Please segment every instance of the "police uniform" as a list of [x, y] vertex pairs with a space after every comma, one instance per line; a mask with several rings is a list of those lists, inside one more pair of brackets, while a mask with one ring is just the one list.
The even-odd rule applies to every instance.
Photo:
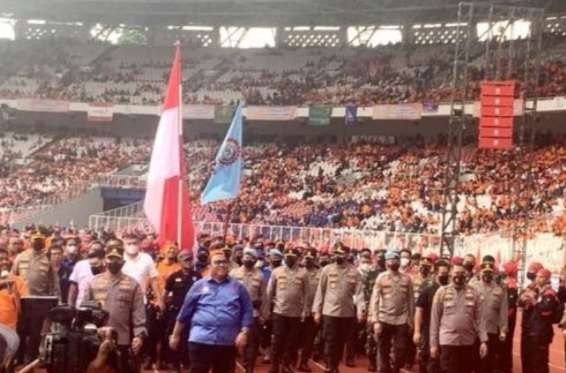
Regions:
[[[372, 321], [366, 320], [365, 341], [365, 350], [369, 361], [368, 372], [376, 371], [378, 351], [377, 341], [374, 333]], [[363, 294], [366, 311], [370, 309], [370, 302], [373, 289], [378, 276], [386, 270], [383, 269], [377, 269], [369, 272], [363, 281]]]
[[[341, 264], [333, 263], [322, 269], [320, 278], [313, 304], [312, 312], [322, 315], [323, 329], [325, 344], [325, 353], [328, 366], [331, 372], [337, 372], [339, 363], [341, 361], [345, 343], [350, 335], [356, 315], [355, 300], [358, 307], [358, 317], [366, 310], [363, 300], [363, 292], [360, 274], [354, 266], [345, 262]], [[344, 251], [336, 253], [342, 255]]]
[[[549, 373], [548, 363], [549, 346], [553, 338], [553, 324], [559, 322], [563, 311], [563, 306], [559, 301], [556, 292], [548, 285], [541, 287], [530, 286], [522, 293], [519, 299], [519, 304], [523, 309], [522, 353], [526, 355], [523, 357], [523, 373]], [[548, 272], [548, 277], [550, 280], [550, 272]]]
[[488, 338], [484, 323], [481, 316], [481, 302], [479, 294], [469, 285], [465, 285], [461, 288], [456, 288], [453, 283], [438, 289], [434, 297], [431, 313], [430, 340], [431, 348], [440, 348], [441, 369], [447, 373], [466, 373], [472, 371], [475, 349], [475, 342], [479, 338], [481, 343], [487, 343]]
[[[433, 283], [432, 277], [430, 274], [426, 276], [419, 272], [421, 267], [419, 267], [419, 271], [410, 275], [412, 280], [413, 288], [414, 301], [415, 305], [419, 297], [422, 290]], [[410, 368], [413, 364], [417, 355], [418, 349], [421, 353], [419, 354], [422, 355], [422, 351], [420, 351], [420, 346], [416, 346], [413, 341], [411, 337], [415, 331], [410, 329], [408, 336], [407, 345], [408, 343], [407, 362], [407, 367]], [[421, 266], [425, 264], [424, 261], [429, 259], [424, 257], [421, 261]], [[414, 307], [412, 316], [413, 321], [415, 317], [415, 309]], [[432, 263], [429, 265], [432, 266]]]
[[[138, 282], [133, 278], [121, 272], [114, 276], [109, 272], [105, 272], [94, 277], [88, 285], [85, 291], [85, 300], [95, 301], [101, 304], [103, 308], [109, 313], [107, 324], [117, 332], [117, 340], [118, 350], [121, 356], [120, 361], [120, 372], [139, 372], [139, 362], [129, 356], [129, 351], [132, 340], [132, 336], [143, 338], [147, 335], [146, 324], [146, 317], [144, 303], [144, 295]], [[122, 253], [118, 249], [114, 248], [107, 253], [107, 257], [112, 256], [117, 256], [122, 257]]]
[[298, 336], [301, 320], [307, 313], [307, 302], [309, 294], [309, 284], [307, 272], [298, 266], [298, 250], [294, 249], [286, 249], [285, 256], [294, 256], [297, 261], [291, 268], [286, 264], [273, 269], [268, 284], [266, 294], [266, 302], [263, 308], [266, 319], [272, 318], [272, 351], [270, 372], [278, 372], [282, 364], [283, 372], [293, 372], [291, 367], [297, 354]]
[[182, 269], [171, 274], [167, 279], [165, 283], [165, 320], [167, 332], [163, 334], [163, 339], [162, 345], [165, 349], [165, 354], [167, 361], [173, 364], [175, 368], [179, 368], [181, 362], [188, 363], [187, 338], [181, 339], [179, 348], [177, 352], [170, 350], [168, 340], [169, 336], [172, 332], [176, 321], [176, 317], [184, 301], [186, 295], [195, 282], [201, 278], [200, 274], [192, 269], [188, 273]]
[[[306, 267], [305, 269], [308, 277], [309, 289], [306, 305], [306, 313], [301, 330], [302, 333], [301, 338], [301, 348], [302, 350], [299, 370], [309, 372], [308, 361], [313, 356], [314, 341], [319, 328], [314, 321], [312, 313], [312, 307], [316, 291], [320, 278], [321, 270], [315, 266], [311, 268]], [[314, 260], [314, 255], [308, 253], [307, 255]]]
[[[379, 323], [381, 327], [381, 331], [378, 337], [379, 359], [379, 371], [384, 373], [391, 371], [395, 373], [399, 372], [405, 361], [408, 346], [407, 341], [409, 337], [409, 328], [412, 327], [414, 310], [414, 304], [413, 285], [410, 276], [399, 272], [388, 271], [379, 275], [375, 283], [370, 301], [370, 319], [373, 324]], [[393, 347], [393, 353], [391, 354], [391, 347]]]
[[[12, 268], [13, 274], [22, 278], [25, 282], [28, 289], [29, 296], [53, 296], [61, 298], [58, 274], [53, 268], [47, 254], [43, 251], [37, 251], [33, 249], [27, 249], [16, 256]], [[38, 354], [41, 337], [40, 333], [43, 328], [43, 324], [47, 315], [36, 312], [27, 312], [22, 315], [19, 328], [22, 341], [22, 349], [25, 353], [25, 361], [29, 362], [36, 358]], [[31, 241], [38, 239], [44, 240], [44, 237], [40, 235], [32, 235]]]
[[500, 335], [507, 336], [508, 328], [508, 303], [507, 295], [503, 287], [495, 283], [495, 280], [490, 282], [480, 281], [475, 283], [473, 287], [479, 294], [482, 306], [481, 309], [481, 315], [488, 337], [488, 353], [486, 357], [479, 362], [479, 370], [483, 373], [489, 373], [494, 371], [500, 365], [500, 358], [496, 356], [500, 342], [499, 339]]
[[250, 373], [254, 371], [255, 363], [259, 347], [261, 328], [259, 319], [261, 306], [265, 297], [266, 283], [262, 272], [257, 268], [248, 269], [243, 265], [238, 268], [234, 269], [230, 272], [230, 276], [242, 283], [248, 292], [252, 301], [254, 321], [249, 331], [247, 344], [245, 349], [244, 364], [246, 373]]

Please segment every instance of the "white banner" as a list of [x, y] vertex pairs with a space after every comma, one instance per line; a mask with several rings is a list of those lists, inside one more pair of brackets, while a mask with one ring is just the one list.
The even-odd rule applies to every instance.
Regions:
[[70, 104], [68, 101], [60, 100], [38, 99], [18, 99], [16, 104], [18, 110], [26, 111], [41, 112], [68, 112]]
[[290, 121], [295, 119], [297, 110], [296, 106], [283, 106], [279, 107], [275, 106], [249, 106], [244, 109], [245, 117], [249, 120], [279, 121]]
[[549, 269], [553, 274], [559, 274], [564, 264], [565, 256], [564, 240], [562, 238], [551, 233], [539, 233], [533, 238], [527, 241], [527, 246], [526, 263], [530, 263], [536, 261], [542, 263], [545, 268]]
[[190, 104], [192, 105], [183, 105], [183, 119], [194, 119], [209, 120], [214, 119], [215, 109], [214, 105], [196, 105]]
[[375, 120], [419, 120], [422, 116], [423, 107], [421, 103], [415, 103], [413, 104], [406, 104], [384, 105], [375, 105], [374, 108], [372, 118]]
[[112, 122], [114, 112], [114, 108], [112, 104], [98, 103], [91, 103], [87, 110], [87, 120], [95, 122]]

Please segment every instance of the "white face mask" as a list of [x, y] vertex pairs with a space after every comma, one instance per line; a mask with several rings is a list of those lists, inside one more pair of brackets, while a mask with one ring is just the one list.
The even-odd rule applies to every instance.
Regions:
[[409, 265], [410, 261], [410, 259], [408, 258], [401, 258], [400, 263], [401, 267], [407, 267]]
[[139, 252], [139, 247], [136, 245], [128, 245], [125, 250], [126, 253], [130, 255], [137, 255]]
[[370, 271], [371, 269], [371, 264], [369, 263], [361, 263], [359, 267], [361, 271], [365, 273]]
[[78, 248], [78, 247], [74, 245], [69, 245], [71, 246], [67, 246], [67, 253], [71, 254], [75, 254], [77, 252]]

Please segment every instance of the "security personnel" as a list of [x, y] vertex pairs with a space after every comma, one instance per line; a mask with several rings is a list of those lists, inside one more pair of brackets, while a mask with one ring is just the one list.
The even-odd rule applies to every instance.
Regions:
[[479, 370], [483, 373], [490, 373], [495, 371], [500, 364], [499, 356], [496, 357], [500, 343], [505, 341], [508, 330], [508, 302], [507, 295], [504, 288], [496, 283], [494, 279], [494, 266], [490, 263], [483, 263], [480, 267], [480, 281], [471, 285], [479, 294], [482, 303], [481, 312], [482, 320], [485, 324], [486, 331], [488, 335], [488, 351], [487, 356], [479, 361]]
[[244, 360], [245, 373], [250, 373], [254, 371], [255, 363], [259, 347], [261, 331], [261, 327], [260, 312], [262, 303], [265, 297], [266, 287], [266, 281], [260, 269], [254, 267], [257, 259], [255, 249], [247, 248], [244, 252], [241, 259], [242, 265], [236, 269], [232, 269], [229, 276], [241, 282], [249, 293], [252, 302], [253, 310], [253, 323], [248, 334], [248, 342], [245, 349]]
[[[144, 304], [144, 295], [138, 282], [130, 276], [123, 274], [121, 270], [124, 264], [124, 250], [122, 241], [115, 241], [112, 245], [108, 245], [106, 255], [106, 265], [107, 271], [94, 277], [87, 286], [84, 299], [98, 302], [109, 314], [107, 325], [115, 329], [117, 333], [117, 350], [120, 356], [119, 363], [120, 367], [119, 371], [126, 373], [140, 372], [140, 362], [138, 357], [142, 347], [144, 338], [147, 334], [146, 327], [146, 318]], [[130, 347], [134, 355], [130, 356]]]
[[551, 288], [550, 284], [551, 272], [545, 268], [538, 270], [535, 280], [535, 286], [528, 289], [522, 293], [519, 299], [519, 304], [523, 309], [523, 317], [525, 320], [526, 331], [525, 329], [522, 336], [525, 340], [526, 353], [528, 354], [527, 365], [523, 366], [523, 373], [549, 373], [548, 362], [549, 346], [553, 338], [553, 324], [559, 322], [563, 312], [563, 306], [559, 301], [556, 292]]
[[400, 253], [395, 250], [388, 250], [385, 257], [388, 270], [380, 275], [376, 280], [371, 296], [370, 303], [369, 319], [373, 324], [374, 332], [378, 339], [379, 357], [379, 372], [389, 372], [398, 373], [403, 365], [406, 357], [407, 349], [407, 341], [409, 337], [409, 330], [413, 324], [414, 304], [413, 285], [410, 276], [399, 271], [400, 263]]
[[[525, 299], [532, 298], [536, 290], [536, 284], [535, 280], [539, 270], [543, 269], [542, 263], [537, 262], [530, 262], [527, 268], [526, 278], [530, 281], [519, 294], [518, 306], [523, 308], [528, 305]], [[528, 352], [527, 340], [528, 340], [527, 336], [529, 333], [530, 324], [523, 314], [521, 325], [521, 344], [520, 349], [521, 363], [523, 368], [531, 365], [531, 356]], [[521, 301], [522, 297], [524, 301]]]
[[309, 286], [309, 293], [306, 306], [306, 313], [301, 330], [302, 330], [301, 345], [302, 348], [300, 362], [298, 370], [304, 372], [312, 372], [307, 362], [312, 356], [315, 337], [318, 331], [318, 327], [314, 322], [312, 311], [312, 306], [314, 301], [314, 297], [320, 278], [321, 271], [316, 264], [317, 253], [316, 249], [309, 249], [304, 257], [304, 267], [307, 273]]
[[354, 302], [357, 302], [358, 320], [362, 321], [362, 315], [364, 311], [363, 292], [360, 275], [356, 268], [345, 261], [349, 250], [339, 242], [334, 249], [334, 263], [328, 265], [322, 270], [313, 305], [314, 320], [318, 325], [322, 321], [325, 344], [325, 352], [328, 368], [331, 373], [337, 373], [339, 362], [341, 361], [345, 343], [350, 335], [356, 315], [356, 310]]
[[[171, 274], [166, 280], [163, 295], [163, 303], [165, 307], [164, 319], [167, 332], [162, 335], [166, 340], [172, 332], [176, 321], [176, 317], [182, 306], [186, 295], [196, 281], [201, 278], [200, 273], [194, 270], [192, 250], [182, 250], [177, 257], [178, 262], [181, 266], [181, 269]], [[173, 372], [181, 372], [181, 361], [188, 365], [188, 354], [186, 340], [184, 337], [180, 342], [179, 353], [171, 351], [167, 342], [161, 344], [165, 349], [165, 356], [167, 361], [173, 364]]]
[[[50, 259], [45, 250], [45, 237], [40, 233], [34, 233], [30, 238], [32, 248], [26, 250], [17, 255], [12, 266], [12, 274], [23, 279], [28, 289], [29, 296], [54, 296], [61, 297], [58, 273], [53, 267]], [[47, 315], [36, 312], [23, 313], [19, 328], [22, 339], [22, 350], [25, 354], [25, 362], [29, 362], [35, 359], [38, 353], [44, 321]]]
[[511, 373], [513, 369], [513, 344], [517, 313], [518, 292], [517, 283], [517, 277], [518, 267], [516, 262], [511, 261], [503, 264], [503, 270], [500, 276], [500, 283], [505, 289], [507, 296], [507, 300], [508, 310], [507, 314], [508, 324], [508, 332], [504, 341], [499, 346], [498, 354], [500, 359], [499, 370], [504, 373]]
[[284, 252], [284, 264], [273, 269], [268, 284], [266, 294], [266, 301], [264, 308], [265, 319], [272, 319], [272, 352], [270, 373], [279, 373], [281, 368], [284, 373], [293, 372], [292, 365], [297, 354], [298, 334], [301, 318], [305, 318], [307, 302], [309, 294], [309, 282], [306, 270], [299, 267], [298, 262], [300, 251], [296, 248], [287, 248]]
[[442, 371], [448, 373], [468, 373], [472, 371], [474, 358], [475, 342], [479, 337], [480, 343], [480, 357], [484, 358], [487, 353], [487, 344], [488, 338], [484, 323], [481, 316], [481, 302], [480, 297], [476, 290], [469, 286], [466, 282], [466, 272], [461, 262], [454, 262], [451, 272], [452, 280], [451, 284], [442, 287], [436, 291], [433, 301], [431, 315], [430, 338], [430, 354], [433, 359], [438, 358], [440, 348], [440, 359]]

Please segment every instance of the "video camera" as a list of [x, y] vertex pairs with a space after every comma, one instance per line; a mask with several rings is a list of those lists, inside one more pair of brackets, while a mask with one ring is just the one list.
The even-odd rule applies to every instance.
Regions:
[[[108, 318], [108, 313], [96, 302], [84, 302], [80, 308], [64, 305], [57, 306], [49, 311], [48, 318], [51, 322], [50, 329], [45, 338], [41, 356], [42, 361], [49, 373], [81, 373], [86, 372], [89, 364], [96, 356], [102, 341], [98, 334], [98, 328], [104, 325]], [[117, 333], [113, 330], [112, 339], [117, 340]]]

